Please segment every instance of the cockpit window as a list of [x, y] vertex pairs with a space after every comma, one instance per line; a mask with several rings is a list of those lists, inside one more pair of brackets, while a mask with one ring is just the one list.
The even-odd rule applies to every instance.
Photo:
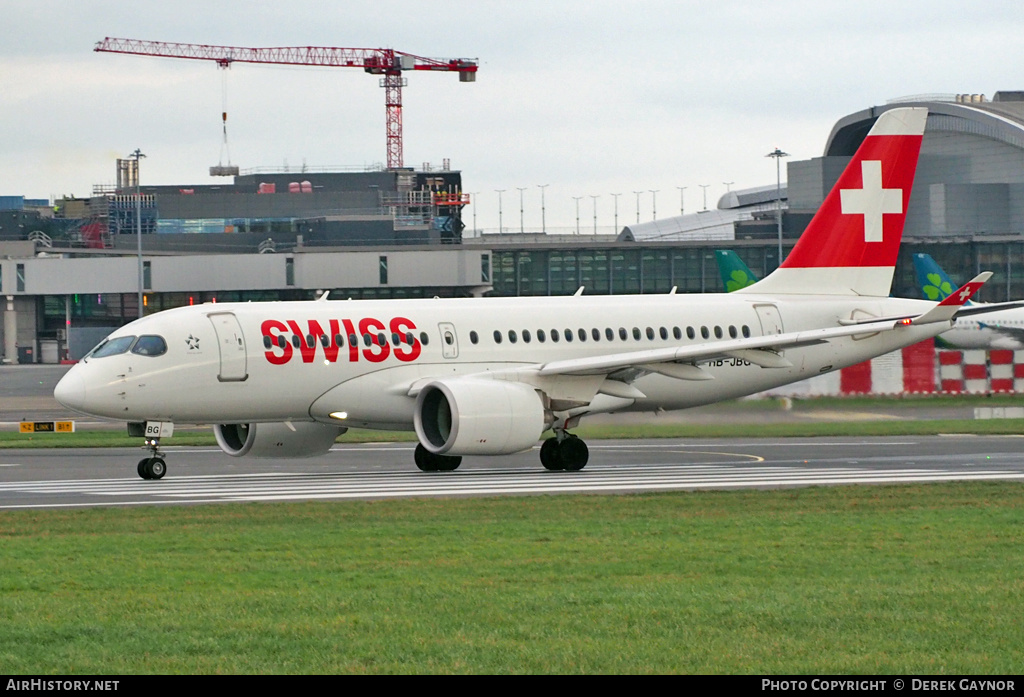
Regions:
[[126, 352], [135, 340], [136, 336], [121, 336], [123, 337], [109, 338], [102, 342], [89, 353], [87, 357], [94, 358], [98, 358], [120, 354]]
[[135, 354], [146, 356], [159, 356], [163, 354], [167, 351], [167, 344], [163, 337], [156, 335], [141, 335], [132, 347], [131, 352]]

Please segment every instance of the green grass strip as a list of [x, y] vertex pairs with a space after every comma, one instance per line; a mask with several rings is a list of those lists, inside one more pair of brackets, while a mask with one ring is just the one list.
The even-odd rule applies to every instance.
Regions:
[[2, 512], [0, 517], [3, 563], [0, 585], [0, 674], [275, 673], [493, 673], [1018, 674], [1024, 637], [1024, 485], [1016, 483], [946, 483], [942, 484], [607, 496], [542, 496], [331, 503], [259, 504]]

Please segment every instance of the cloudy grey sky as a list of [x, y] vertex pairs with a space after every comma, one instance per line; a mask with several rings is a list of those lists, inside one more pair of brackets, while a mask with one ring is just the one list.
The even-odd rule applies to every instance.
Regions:
[[493, 231], [498, 225], [498, 189], [503, 189], [503, 227], [519, 230], [519, 187], [524, 187], [525, 227], [540, 228], [540, 184], [546, 184], [547, 227], [575, 228], [578, 196], [582, 230], [592, 230], [595, 200], [599, 227], [611, 227], [616, 192], [620, 226], [636, 218], [636, 191], [642, 191], [640, 218], [649, 221], [656, 194], [658, 219], [679, 213], [681, 186], [688, 212], [703, 207], [701, 184], [706, 184], [709, 207], [727, 190], [775, 183], [774, 162], [763, 156], [778, 146], [799, 160], [819, 155], [833, 123], [848, 113], [903, 95], [1023, 89], [1024, 12], [1018, 1], [898, 0], [740, 2], [559, 0], [409, 2], [405, 0], [304, 3], [210, 0], [0, 1], [0, 195], [89, 196], [93, 184], [113, 183], [115, 158], [143, 149], [143, 182], [158, 184], [215, 184], [206, 171], [221, 160], [221, 110], [226, 90], [230, 160], [241, 167], [362, 166], [385, 161], [384, 96], [377, 79], [358, 70], [237, 64], [225, 73], [207, 62], [94, 53], [93, 46], [105, 36], [235, 46], [294, 46], [385, 47], [427, 57], [480, 59], [477, 83], [460, 83], [454, 73], [409, 73], [404, 95], [404, 153], [407, 166], [447, 159], [462, 172], [466, 191], [480, 192], [464, 216]]

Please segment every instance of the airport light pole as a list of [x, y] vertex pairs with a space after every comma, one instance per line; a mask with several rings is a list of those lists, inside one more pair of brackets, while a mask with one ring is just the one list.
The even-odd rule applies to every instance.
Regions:
[[468, 192], [470, 196], [470, 201], [472, 206], [473, 220], [473, 237], [479, 236], [477, 228], [477, 219], [476, 198], [480, 192]]
[[727, 194], [731, 189], [731, 185], [735, 183], [731, 181], [729, 182], [723, 182], [727, 189]]
[[619, 193], [612, 193], [611, 196], [613, 196], [614, 204], [614, 225], [613, 229], [618, 236], [618, 197], [623, 194]]
[[775, 158], [777, 171], [777, 190], [776, 211], [778, 244], [778, 264], [781, 265], [782, 261], [782, 222], [781, 199], [781, 178], [780, 161], [782, 157], [788, 157], [789, 154], [776, 147], [775, 150], [765, 156]]
[[699, 185], [703, 192], [703, 210], [707, 212], [707, 203], [706, 190], [711, 185]]
[[541, 198], [542, 220], [542, 233], [546, 233], [546, 222], [545, 199], [545, 188], [550, 184], [545, 184], [543, 185], [537, 185], [541, 190]]
[[677, 186], [676, 188], [680, 191], [680, 216], [684, 216], [684, 192], [687, 187], [683, 186], [681, 187]]
[[640, 195], [644, 192], [640, 191], [636, 191], [632, 192], [636, 195], [636, 223], [639, 224], [640, 220]]
[[506, 190], [495, 190], [496, 193], [498, 193], [499, 205], [499, 234], [502, 234], [503, 230], [502, 204], [502, 193]]
[[523, 187], [516, 187], [520, 193], [520, 233], [523, 234], [524, 232], [524, 221], [523, 198], [523, 192], [527, 189]]
[[597, 231], [597, 221], [596, 202], [600, 195], [589, 195], [592, 199], [593, 205], [593, 233], [596, 237]]
[[128, 156], [135, 160], [136, 197], [136, 216], [138, 283], [138, 318], [144, 317], [143, 282], [142, 235], [141, 212], [140, 158], [145, 157], [139, 148]]
[[580, 235], [580, 229], [579, 206], [579, 202], [582, 196], [572, 197], [576, 203], [576, 235]]
[[652, 220], [656, 220], [656, 195], [659, 190], [649, 190], [650, 193], [652, 193]]

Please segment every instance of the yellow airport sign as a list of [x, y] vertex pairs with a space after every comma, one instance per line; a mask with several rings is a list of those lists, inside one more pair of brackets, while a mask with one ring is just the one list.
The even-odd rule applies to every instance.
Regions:
[[71, 433], [75, 432], [75, 421], [50, 421], [48, 422], [20, 422], [19, 429], [19, 433]]

